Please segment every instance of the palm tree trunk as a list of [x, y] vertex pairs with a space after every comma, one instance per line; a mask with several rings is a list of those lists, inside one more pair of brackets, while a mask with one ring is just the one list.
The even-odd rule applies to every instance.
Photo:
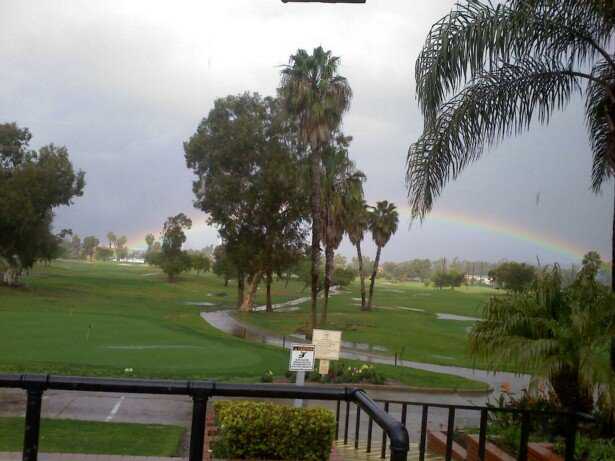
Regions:
[[329, 294], [330, 288], [332, 284], [332, 277], [334, 265], [334, 249], [329, 245], [327, 245], [325, 251], [325, 270], [324, 293], [324, 303], [323, 310], [321, 314], [321, 325], [325, 325], [327, 323], [328, 305]]
[[237, 303], [237, 307], [241, 306], [242, 301], [244, 296], [245, 286], [244, 274], [240, 271], [238, 274], [237, 285], [238, 290]]
[[[612, 232], [612, 243], [611, 270], [611, 285], [612, 291], [615, 291], [615, 194], [613, 199], [614, 205], [613, 213]], [[615, 372], [615, 337], [611, 337], [610, 352], [610, 362], [612, 371]]]
[[373, 271], [371, 278], [370, 284], [369, 295], [368, 301], [367, 310], [371, 310], [372, 306], [373, 294], [375, 282], [378, 270], [380, 255], [381, 257], [381, 251], [382, 247], [378, 246], [377, 249], [376, 258], [374, 262]]
[[365, 276], [363, 268], [363, 262], [361, 250], [360, 241], [356, 245], [357, 253], [359, 268], [359, 273], [361, 289], [361, 310], [366, 310], [367, 308], [366, 299], [366, 295]]
[[[311, 160], [311, 202], [312, 224], [311, 263], [311, 330], [317, 326], [317, 308], [319, 277], [320, 253], [320, 231], [321, 225], [320, 212], [321, 191], [320, 178], [321, 170], [320, 165], [321, 161], [320, 148], [317, 144], [312, 145]], [[310, 331], [308, 336], [311, 337], [311, 331]]]
[[272, 305], [271, 292], [272, 278], [272, 274], [271, 270], [267, 270], [267, 274], [266, 299], [266, 311], [269, 312], [273, 312]]

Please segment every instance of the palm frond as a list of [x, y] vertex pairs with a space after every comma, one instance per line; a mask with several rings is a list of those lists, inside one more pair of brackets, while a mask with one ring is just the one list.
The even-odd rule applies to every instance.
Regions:
[[512, 62], [528, 56], [539, 56], [543, 59], [572, 62], [580, 66], [604, 51], [603, 46], [610, 41], [612, 30], [600, 16], [596, 17], [588, 8], [568, 8], [571, 0], [562, 2], [548, 1], [525, 2], [521, 1], [496, 5], [475, 0], [457, 4], [453, 11], [432, 26], [415, 66], [416, 90], [420, 106], [427, 124], [433, 119], [448, 94], [453, 93], [464, 83], [487, 70], [491, 70], [501, 62]]
[[441, 108], [436, 118], [426, 126], [423, 135], [410, 147], [407, 158], [407, 173], [406, 180], [413, 217], [423, 218], [431, 208], [435, 199], [449, 179], [455, 179], [467, 165], [481, 156], [484, 145], [496, 145], [503, 137], [525, 131], [536, 117], [540, 123], [547, 123], [553, 111], [564, 107], [574, 92], [580, 90], [579, 77], [571, 68], [556, 61], [544, 61], [527, 57], [514, 64], [505, 63], [494, 70], [480, 74], [468, 83], [466, 87]]
[[585, 107], [587, 128], [593, 155], [592, 182], [592, 188], [595, 193], [599, 192], [604, 182], [614, 174], [615, 168], [615, 160], [614, 156], [615, 150], [615, 72], [607, 62], [603, 61], [594, 66], [592, 73], [600, 81], [590, 81], [587, 89]]

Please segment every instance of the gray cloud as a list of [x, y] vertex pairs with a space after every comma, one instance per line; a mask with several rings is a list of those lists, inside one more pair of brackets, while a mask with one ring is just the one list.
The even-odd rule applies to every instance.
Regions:
[[[0, 59], [4, 66], [0, 79], [0, 121], [15, 121], [32, 129], [36, 146], [51, 142], [67, 145], [76, 164], [87, 172], [87, 192], [73, 207], [58, 210], [57, 227], [72, 227], [77, 233], [103, 235], [110, 230], [129, 235], [135, 245], [147, 231], [159, 230], [165, 217], [183, 210], [199, 220], [190, 236], [189, 245], [198, 246], [215, 242], [215, 230], [205, 228], [201, 214], [192, 208], [191, 175], [184, 165], [182, 146], [217, 97], [249, 90], [272, 95], [279, 81], [279, 68], [297, 48], [323, 45], [342, 57], [342, 70], [352, 84], [355, 97], [345, 123], [346, 132], [355, 136], [351, 155], [368, 176], [367, 193], [369, 201], [387, 199], [405, 207], [404, 165], [407, 146], [421, 131], [422, 123], [414, 95], [413, 63], [431, 24], [451, 8], [453, 1], [411, 2], [404, 0], [368, 0], [367, 5], [284, 5], [278, 0], [197, 1], [176, 3], [143, 1], [51, 1], [45, 2], [6, 0], [0, 6]], [[437, 217], [452, 213], [472, 217], [476, 223], [497, 222], [500, 230], [431, 218], [409, 229], [407, 216], [384, 254], [384, 259], [449, 256], [496, 259], [501, 257], [569, 261], [572, 257], [541, 242], [533, 243], [517, 237], [519, 228], [537, 238], [581, 251], [594, 248], [608, 256], [612, 195], [611, 186], [598, 198], [589, 191], [591, 160], [580, 101], [575, 101], [567, 112], [555, 116], [550, 127], [532, 130], [529, 134], [503, 142], [447, 187], [435, 210]], [[343, 251], [351, 255], [351, 249], [344, 243]]]

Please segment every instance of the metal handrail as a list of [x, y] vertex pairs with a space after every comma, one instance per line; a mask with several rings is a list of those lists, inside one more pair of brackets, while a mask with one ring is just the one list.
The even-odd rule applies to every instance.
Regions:
[[112, 392], [171, 395], [187, 395], [193, 397], [193, 407], [189, 461], [202, 461], [205, 430], [205, 419], [207, 400], [211, 397], [240, 397], [277, 399], [281, 398], [343, 401], [355, 403], [379, 425], [390, 439], [391, 461], [406, 461], [409, 447], [409, 438], [405, 427], [395, 420], [372, 400], [361, 389], [335, 387], [253, 384], [230, 384], [196, 380], [147, 380], [58, 376], [54, 375], [0, 374], [0, 388], [21, 388], [27, 391], [26, 419], [22, 460], [27, 461], [37, 461], [39, 438], [42, 395], [47, 389], [73, 391]]

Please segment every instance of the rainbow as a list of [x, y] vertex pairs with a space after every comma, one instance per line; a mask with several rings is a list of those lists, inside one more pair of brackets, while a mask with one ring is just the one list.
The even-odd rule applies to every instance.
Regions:
[[[575, 260], [581, 260], [586, 253], [593, 249], [579, 246], [556, 236], [537, 232], [512, 223], [488, 217], [472, 215], [464, 212], [438, 209], [433, 211], [425, 218], [425, 222], [433, 221], [448, 224], [455, 224], [460, 225], [466, 228], [502, 235], [516, 240], [530, 243], [550, 252], [562, 255]], [[410, 207], [403, 207], [399, 210], [404, 214], [410, 215]]]

